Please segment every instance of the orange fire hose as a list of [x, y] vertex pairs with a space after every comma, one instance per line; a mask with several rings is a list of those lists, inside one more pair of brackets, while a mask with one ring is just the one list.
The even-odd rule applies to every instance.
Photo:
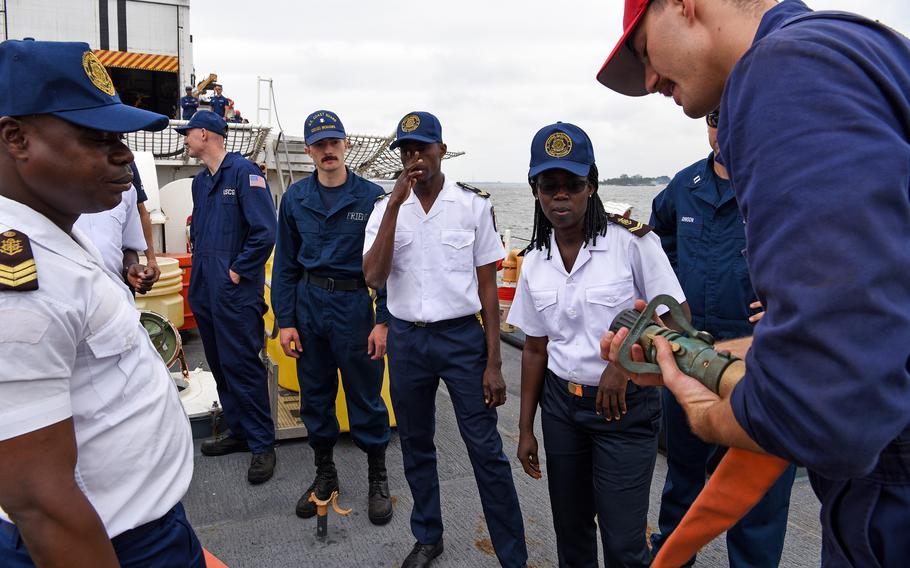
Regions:
[[[730, 448], [689, 510], [664, 544], [652, 564], [652, 568], [677, 568], [685, 564], [704, 546], [734, 525], [758, 503], [780, 477], [788, 466], [788, 462], [777, 457], [737, 448]], [[721, 396], [726, 396], [744, 374], [744, 366], [740, 361], [728, 368], [721, 379], [720, 388]]]

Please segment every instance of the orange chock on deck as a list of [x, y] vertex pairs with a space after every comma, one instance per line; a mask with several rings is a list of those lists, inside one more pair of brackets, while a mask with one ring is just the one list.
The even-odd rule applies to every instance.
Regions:
[[227, 565], [220, 561], [220, 560], [207, 550], [203, 548], [205, 562], [206, 568], [228, 568]]
[[788, 462], [776, 457], [735, 448], [730, 448], [704, 488], [677, 527], [661, 548], [651, 568], [676, 568], [682, 566], [704, 546], [735, 524], [756, 505], [788, 467]]

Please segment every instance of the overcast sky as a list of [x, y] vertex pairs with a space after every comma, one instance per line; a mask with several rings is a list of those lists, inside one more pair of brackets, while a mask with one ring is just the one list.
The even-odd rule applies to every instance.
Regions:
[[[349, 133], [384, 135], [392, 133], [401, 117], [411, 110], [429, 110], [440, 119], [448, 148], [468, 153], [445, 163], [444, 172], [462, 181], [524, 181], [527, 173], [531, 137], [541, 127], [559, 120], [577, 124], [591, 136], [602, 178], [623, 174], [670, 175], [708, 154], [704, 122], [687, 119], [671, 100], [658, 96], [626, 98], [603, 87], [593, 78], [621, 33], [622, 0], [501, 1], [489, 0], [457, 0], [445, 2], [357, 1], [316, 3], [297, 0], [196, 0], [190, 5], [196, 77], [217, 73], [227, 95], [251, 122], [256, 119], [257, 76], [272, 77], [277, 99], [277, 114], [287, 135], [302, 135], [302, 123], [309, 112], [324, 108], [337, 112]], [[813, 9], [853, 10], [880, 20], [903, 33], [910, 34], [910, 2], [903, 0], [864, 2], [845, 0], [808, 0]]]

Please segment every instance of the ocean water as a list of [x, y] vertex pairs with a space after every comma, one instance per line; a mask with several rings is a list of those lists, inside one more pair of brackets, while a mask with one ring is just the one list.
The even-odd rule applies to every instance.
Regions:
[[[520, 248], [530, 238], [533, 224], [534, 200], [527, 183], [491, 183], [480, 182], [471, 184], [490, 192], [497, 220], [497, 227], [502, 234], [508, 229], [515, 240], [512, 248]], [[652, 200], [662, 190], [664, 186], [622, 186], [600, 185], [598, 195], [605, 201], [621, 202], [632, 206], [632, 218], [647, 224], [650, 217]]]

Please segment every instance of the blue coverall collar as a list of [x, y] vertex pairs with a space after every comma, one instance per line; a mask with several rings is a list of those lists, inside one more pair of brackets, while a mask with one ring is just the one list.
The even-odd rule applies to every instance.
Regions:
[[704, 162], [704, 167], [696, 170], [688, 181], [687, 186], [695, 196], [716, 208], [718, 208], [734, 198], [734, 193], [732, 188], [732, 184], [728, 183], [722, 195], [718, 198], [718, 193], [717, 188], [719, 179], [714, 170], [714, 152], [712, 152]]
[[805, 12], [813, 11], [805, 3], [800, 0], [785, 0], [767, 11], [762, 18], [753, 40], [752, 45], [778, 29], [787, 21], [793, 17]]
[[366, 195], [366, 187], [360, 184], [355, 184], [355, 174], [348, 169], [348, 175], [345, 183], [341, 186], [329, 190], [343, 192], [331, 208], [327, 210], [322, 198], [319, 194], [319, 188], [320, 186], [316, 172], [307, 180], [310, 182], [301, 193], [300, 201], [303, 206], [316, 212], [326, 217], [330, 217], [339, 211], [343, 209], [360, 198]]

